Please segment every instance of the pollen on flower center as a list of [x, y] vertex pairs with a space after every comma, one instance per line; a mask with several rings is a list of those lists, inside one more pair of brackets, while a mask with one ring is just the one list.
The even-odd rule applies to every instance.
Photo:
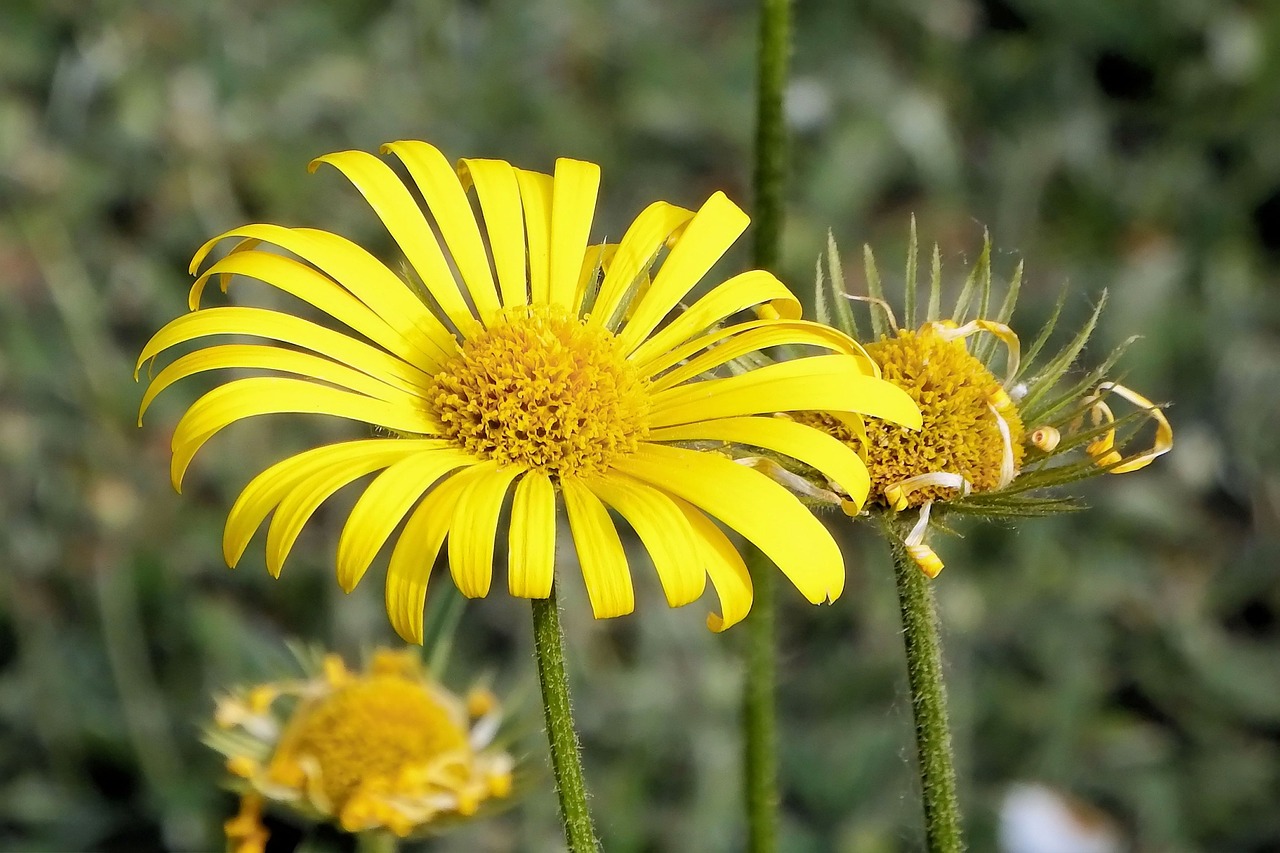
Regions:
[[299, 711], [285, 732], [266, 773], [271, 782], [297, 788], [308, 779], [319, 785], [334, 812], [340, 815], [353, 800], [376, 789], [393, 794], [417, 769], [431, 766], [455, 753], [465, 760], [470, 754], [466, 733], [444, 705], [420, 683], [391, 673], [354, 680]]
[[[918, 331], [904, 330], [866, 346], [869, 353], [881, 366], [883, 378], [904, 389], [919, 406], [923, 417], [923, 429], [914, 432], [874, 419], [867, 419], [866, 463], [872, 480], [871, 497], [885, 504], [885, 489], [910, 477], [935, 472], [949, 472], [963, 475], [976, 493], [999, 488], [1005, 444], [993, 406], [1002, 385], [989, 369], [968, 351], [962, 340], [948, 340], [927, 326]], [[1007, 425], [1016, 467], [1021, 466], [1025, 428], [1014, 406], [997, 406]], [[910, 493], [909, 506], [957, 496], [954, 490], [931, 486]]]
[[588, 324], [564, 311], [539, 307], [509, 310], [484, 331], [465, 340], [458, 355], [437, 374], [427, 400], [448, 436], [481, 458], [523, 465], [555, 475], [587, 475], [604, 471], [614, 459], [633, 452], [647, 431], [648, 398], [643, 381], [617, 348], [612, 332]]

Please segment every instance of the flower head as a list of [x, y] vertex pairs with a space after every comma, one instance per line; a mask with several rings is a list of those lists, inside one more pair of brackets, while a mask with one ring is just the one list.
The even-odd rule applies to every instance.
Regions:
[[[197, 449], [231, 422], [266, 413], [311, 412], [363, 421], [383, 429], [379, 436], [316, 448], [276, 463], [251, 481], [229, 512], [223, 553], [234, 566], [268, 514], [267, 568], [277, 575], [304, 524], [321, 503], [344, 485], [379, 471], [353, 507], [337, 545], [338, 582], [351, 590], [401, 523], [387, 573], [387, 609], [400, 635], [421, 642], [424, 598], [433, 561], [445, 546], [454, 583], [470, 598], [488, 594], [503, 508], [508, 507], [508, 590], [517, 597], [546, 598], [552, 589], [558, 507], [564, 507], [594, 614], [602, 618], [631, 612], [635, 593], [613, 512], [635, 530], [653, 562], [670, 605], [697, 600], [710, 577], [723, 611], [708, 620], [717, 631], [743, 618], [751, 604], [751, 585], [744, 563], [716, 521], [758, 545], [814, 604], [836, 598], [843, 588], [843, 564], [834, 540], [793, 495], [760, 471], [734, 461], [740, 445], [760, 449], [820, 470], [843, 500], [860, 507], [870, 483], [857, 452], [812, 427], [775, 418], [770, 413], [818, 409], [919, 427], [919, 413], [906, 394], [883, 379], [860, 346], [843, 333], [800, 319], [800, 302], [769, 272], [748, 271], [716, 286], [681, 311], [681, 302], [748, 225], [746, 214], [717, 192], [696, 212], [658, 201], [641, 212], [616, 246], [589, 244], [600, 170], [591, 163], [559, 159], [553, 176], [522, 170], [497, 160], [461, 160], [456, 170], [428, 143], [403, 141], [383, 146], [408, 170], [408, 185], [380, 158], [355, 150], [318, 158], [341, 171], [364, 196], [405, 255], [413, 280], [407, 282], [358, 245], [327, 231], [262, 224], [240, 227], [206, 243], [192, 262], [191, 312], [165, 326], [144, 348], [138, 366], [176, 345], [199, 340], [201, 348], [176, 358], [152, 378], [141, 408], [172, 383], [197, 372], [235, 367], [268, 373], [227, 382], [195, 401], [175, 428], [171, 474], [176, 488]], [[200, 307], [205, 283], [217, 276], [224, 289], [234, 275], [256, 278], [317, 308], [346, 330], [258, 307]], [[784, 345], [802, 346], [818, 353], [776, 365], [749, 361], [758, 350]], [[215, 243], [237, 237], [230, 254], [200, 271]], [[268, 343], [209, 345], [217, 335], [248, 335]], [[755, 319], [733, 319], [754, 308]]]
[[[920, 513], [902, 540], [908, 551], [931, 577], [941, 571], [942, 563], [924, 541], [931, 517], [941, 509], [992, 516], [1038, 515], [1074, 508], [1072, 498], [1042, 496], [1045, 489], [1101, 473], [1123, 473], [1140, 469], [1172, 447], [1172, 429], [1160, 408], [1132, 390], [1104, 378], [1124, 350], [1124, 346], [1083, 377], [1068, 379], [1068, 372], [1086, 344], [1103, 306], [1099, 304], [1084, 328], [1058, 354], [1039, 358], [1056, 324], [1062, 301], [1024, 359], [1019, 338], [1008, 324], [1016, 304], [1022, 271], [1020, 264], [998, 311], [990, 311], [992, 280], [989, 242], [969, 276], [950, 317], [940, 310], [941, 265], [935, 245], [927, 314], [919, 328], [900, 328], [883, 294], [878, 271], [870, 248], [865, 254], [869, 296], [844, 294], [838, 252], [832, 239], [828, 252], [829, 289], [820, 263], [818, 271], [818, 316], [856, 337], [859, 332], [849, 300], [870, 302], [873, 337], [865, 349], [880, 365], [883, 378], [902, 388], [920, 406], [923, 428], [912, 432], [872, 418], [857, 432], [825, 413], [801, 413], [797, 419], [820, 427], [862, 453], [870, 474], [869, 504], [893, 513], [916, 508]], [[913, 219], [908, 259], [905, 306], [909, 323], [916, 312], [916, 233]], [[1143, 417], [1155, 422], [1155, 439], [1151, 448], [1128, 455], [1127, 443]], [[1122, 399], [1138, 407], [1133, 416], [1118, 424], [1108, 400]], [[1084, 448], [1083, 459], [1070, 460], [1069, 453]]]
[[308, 818], [333, 821], [347, 832], [386, 829], [400, 836], [429, 831], [476, 813], [486, 801], [506, 799], [512, 789], [513, 758], [490, 745], [498, 726], [501, 711], [491, 693], [477, 688], [464, 702], [431, 679], [414, 653], [379, 649], [364, 672], [351, 673], [337, 656], [325, 656], [321, 673], [307, 680], [264, 683], [220, 698], [207, 741], [227, 758], [227, 767], [243, 791], [241, 813], [227, 823], [226, 833], [240, 851], [260, 850], [266, 838], [260, 819], [264, 801], [290, 807]]

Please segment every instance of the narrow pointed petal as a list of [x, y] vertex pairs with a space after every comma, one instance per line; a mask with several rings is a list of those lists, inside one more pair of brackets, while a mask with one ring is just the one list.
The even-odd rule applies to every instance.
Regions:
[[214, 389], [194, 402], [178, 423], [172, 441], [173, 458], [171, 472], [175, 490], [180, 490], [183, 474], [197, 451], [216, 433], [233, 422], [258, 415], [280, 413], [303, 413], [326, 414], [381, 426], [388, 429], [420, 434], [434, 434], [438, 428], [423, 412], [411, 405], [399, 405], [302, 380], [272, 377], [255, 377], [231, 382]]
[[135, 381], [143, 364], [171, 347], [204, 337], [219, 335], [256, 336], [294, 345], [328, 357], [409, 393], [420, 393], [433, 385], [431, 376], [413, 365], [349, 336], [285, 313], [249, 307], [220, 307], [204, 309], [175, 318], [158, 331], [145, 346], [135, 368]]
[[[383, 153], [393, 153], [403, 162], [422, 195], [448, 248], [449, 254], [462, 277], [466, 292], [472, 299], [479, 317], [483, 319], [499, 309], [499, 302], [483, 241], [470, 204], [455, 169], [438, 149], [424, 142], [416, 141], [400, 141], [382, 145]], [[451, 298], [450, 305], [440, 304], [459, 329], [466, 335], [469, 325], [470, 310], [464, 316]], [[425, 271], [420, 271], [435, 297], [437, 289], [443, 292], [452, 284], [457, 294], [452, 273], [447, 279], [437, 278], [442, 283], [436, 289]], [[436, 265], [436, 251], [421, 260], [432, 264], [431, 276], [441, 276], [441, 270]], [[429, 246], [439, 249], [433, 234]], [[423, 226], [430, 230], [423, 219]]]
[[744, 415], [808, 410], [850, 412], [878, 417], [909, 428], [919, 429], [922, 423], [919, 409], [906, 392], [891, 383], [864, 375], [855, 359], [844, 355], [825, 355], [774, 363], [736, 376], [688, 383], [654, 395], [650, 423], [655, 427]]
[[476, 475], [476, 468], [464, 468], [438, 485], [427, 494], [409, 517], [394, 548], [388, 565], [385, 593], [386, 608], [393, 627], [406, 642], [421, 644], [423, 640], [423, 613], [427, 588], [432, 568], [451, 525], [454, 509], [461, 494]]
[[716, 440], [763, 448], [792, 458], [811, 466], [837, 485], [860, 507], [864, 502], [870, 487], [870, 479], [865, 465], [854, 450], [825, 432], [797, 422], [771, 417], [737, 417], [652, 430], [648, 438], [654, 442]]
[[600, 181], [600, 169], [595, 163], [562, 158], [556, 162], [551, 209], [548, 301], [577, 313], [580, 306], [572, 304], [582, 260], [590, 234]]
[[509, 536], [508, 588], [513, 597], [545, 599], [550, 596], [553, 584], [556, 540], [556, 506], [555, 489], [549, 478], [543, 472], [531, 470], [518, 482], [514, 493]]
[[337, 578], [344, 592], [352, 592], [378, 552], [415, 503], [442, 477], [454, 470], [474, 461], [469, 454], [450, 447], [425, 450], [395, 462], [374, 480], [356, 502], [342, 530], [337, 547]]
[[693, 217], [693, 212], [664, 202], [655, 202], [647, 207], [632, 223], [625, 234], [602, 282], [600, 292], [592, 312], [592, 323], [608, 324], [624, 299], [640, 277], [645, 274], [664, 243]]
[[479, 598], [487, 595], [491, 584], [497, 527], [505, 497], [512, 482], [523, 470], [520, 465], [509, 465], [499, 468], [496, 462], [485, 462], [473, 466], [474, 478], [459, 498], [453, 513], [448, 546], [450, 568], [455, 585], [467, 598]]
[[564, 478], [560, 483], [571, 531], [595, 619], [610, 618], [628, 614], [634, 610], [634, 593], [625, 552], [615, 527], [605, 507], [586, 485], [575, 478]]
[[687, 310], [682, 312], [668, 325], [650, 337], [631, 354], [631, 360], [641, 363], [673, 349], [737, 312], [766, 303], [782, 316], [779, 306], [784, 308], [788, 319], [795, 320], [800, 316], [800, 304], [786, 287], [771, 273], [755, 270], [738, 275], [718, 285]]
[[739, 324], [712, 331], [681, 346], [657, 355], [651, 360], [638, 366], [643, 375], [657, 377], [649, 387], [652, 394], [683, 383], [739, 357], [774, 346], [805, 346], [822, 347], [833, 352], [852, 356], [863, 375], [880, 378], [879, 367], [856, 341], [836, 329], [804, 320], [783, 321], [764, 320]]
[[694, 532], [699, 545], [698, 553], [720, 601], [721, 614], [709, 613], [707, 619], [707, 627], [714, 632], [721, 632], [742, 620], [749, 613], [753, 600], [753, 587], [749, 571], [736, 547], [716, 524], [700, 510], [686, 501], [672, 497], [675, 504], [684, 514]]
[[680, 238], [664, 261], [653, 282], [618, 337], [624, 352], [630, 353], [640, 345], [677, 304], [702, 278], [746, 229], [750, 219], [720, 191], [712, 195], [687, 225]]
[[189, 295], [189, 306], [192, 311], [198, 310], [202, 291], [209, 280], [216, 275], [221, 277], [224, 292], [234, 275], [252, 278], [283, 291], [317, 308], [402, 359], [425, 371], [432, 372], [438, 370], [443, 361], [427, 352], [438, 354], [452, 350], [452, 342], [444, 339], [429, 347], [419, 347], [420, 334], [411, 341], [380, 317], [366, 305], [323, 273], [291, 257], [267, 252], [233, 250], [231, 254], [212, 265], [195, 280]]
[[514, 168], [506, 161], [477, 159], [463, 159], [458, 167], [461, 180], [474, 184], [484, 218], [484, 223], [498, 279], [502, 304], [506, 307], [528, 304], [524, 218], [519, 185]]
[[542, 173], [523, 170], [516, 170], [525, 220], [528, 254], [528, 268], [531, 305], [548, 304], [550, 293], [549, 279], [550, 275], [551, 225], [553, 185], [552, 177]]
[[587, 483], [590, 490], [625, 518], [639, 536], [655, 567], [670, 607], [682, 606], [699, 598], [704, 591], [707, 575], [705, 570], [694, 557], [699, 553], [699, 544], [686, 516], [666, 493], [612, 472], [609, 476], [595, 478]]
[[721, 457], [682, 448], [645, 443], [635, 454], [616, 461], [614, 468], [694, 504], [748, 539], [776, 564], [806, 598], [814, 604], [835, 600], [844, 588], [844, 565], [839, 549], [827, 530], [792, 494], [763, 475]]

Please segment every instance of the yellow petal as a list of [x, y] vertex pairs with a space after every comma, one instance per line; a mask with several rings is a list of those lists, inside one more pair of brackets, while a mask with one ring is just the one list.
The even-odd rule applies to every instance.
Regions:
[[700, 558], [720, 601], [721, 614], [709, 613], [707, 619], [707, 627], [716, 633], [725, 630], [743, 619], [749, 613], [753, 599], [753, 587], [749, 571], [735, 546], [716, 524], [701, 511], [684, 500], [672, 497], [675, 504], [684, 513], [694, 532], [698, 543]]
[[[1144, 396], [1120, 384], [1112, 382], [1105, 382], [1100, 384], [1092, 398], [1097, 400], [1095, 405], [1106, 411], [1110, 420], [1115, 420], [1099, 396], [1108, 393], [1115, 394], [1143, 409], [1148, 416], [1156, 422], [1156, 435], [1151, 449], [1142, 453], [1127, 457], [1119, 464], [1112, 465], [1110, 457], [1100, 464], [1111, 465], [1107, 469], [1108, 474], [1121, 474], [1140, 470], [1148, 465], [1156, 458], [1170, 451], [1173, 445], [1173, 432], [1170, 424], [1160, 407]], [[1116, 461], [1120, 461], [1118, 452], [1112, 451]], [[1088, 452], [1095, 454], [1091, 446]], [[1114, 438], [1114, 429], [1109, 433]]]
[[593, 308], [591, 323], [609, 325], [621, 302], [648, 268], [667, 239], [692, 218], [694, 212], [663, 202], [654, 202], [638, 215], [625, 234], [602, 282], [600, 292]]
[[515, 597], [545, 599], [551, 595], [554, 574], [556, 533], [556, 507], [554, 486], [544, 473], [531, 470], [518, 483], [515, 490], [510, 522], [508, 579], [509, 593]]
[[682, 606], [700, 598], [705, 588], [707, 574], [695, 558], [700, 547], [687, 518], [669, 497], [658, 490], [615, 473], [595, 478], [586, 483], [591, 491], [621, 514], [638, 534], [657, 571], [669, 605], [673, 607]]
[[810, 410], [852, 412], [878, 417], [911, 428], [921, 427], [920, 410], [906, 392], [889, 382], [864, 375], [854, 358], [838, 354], [801, 358], [767, 365], [740, 375], [688, 383], [653, 395], [650, 423], [655, 427], [752, 414]]
[[[866, 377], [879, 378], [879, 367], [858, 343], [841, 331], [807, 320], [757, 320], [712, 332], [656, 357], [640, 370], [651, 376], [661, 370], [668, 370], [649, 385], [650, 394], [665, 391], [740, 357], [767, 347], [786, 346], [814, 346], [851, 356], [859, 370]], [[690, 359], [673, 370], [668, 369], [685, 359]]]
[[228, 514], [224, 532], [223, 553], [228, 566], [236, 567], [254, 533], [266, 517], [296, 484], [322, 470], [342, 467], [366, 457], [380, 455], [392, 446], [407, 456], [431, 449], [437, 449], [446, 445], [444, 440], [405, 440], [367, 439], [317, 447], [285, 459], [271, 466], [253, 478], [240, 493]]
[[196, 268], [214, 244], [227, 237], [245, 237], [279, 246], [317, 267], [366, 305], [407, 340], [433, 346], [439, 355], [453, 352], [452, 335], [398, 276], [358, 244], [332, 233], [314, 229], [285, 227], [268, 224], [253, 224], [231, 230], [207, 242], [197, 252], [192, 263]]
[[800, 304], [779, 280], [770, 273], [756, 270], [735, 276], [717, 286], [638, 347], [630, 356], [631, 360], [642, 363], [677, 347], [716, 324], [740, 311], [768, 302], [776, 306], [780, 304], [790, 306], [787, 311], [795, 315], [789, 319], [799, 319]]
[[869, 490], [870, 480], [866, 467], [855, 451], [825, 432], [790, 420], [768, 417], [737, 417], [652, 430], [648, 437], [650, 441], [686, 441], [715, 440], [758, 447], [791, 457], [816, 469], [842, 489], [860, 508]]
[[635, 453], [614, 462], [616, 469], [694, 504], [748, 539], [775, 563], [809, 601], [816, 604], [837, 599], [844, 586], [844, 565], [838, 546], [820, 522], [788, 491], [758, 472], [706, 452], [646, 443]]
[[693, 217], [663, 263], [652, 283], [619, 335], [620, 344], [625, 354], [635, 350], [674, 307], [701, 279], [747, 227], [750, 219], [721, 192], [715, 192]]
[[341, 488], [361, 477], [392, 464], [402, 458], [402, 450], [394, 446], [395, 440], [387, 440], [381, 453], [372, 453], [342, 465], [325, 468], [298, 482], [285, 494], [272, 517], [268, 532], [266, 548], [266, 562], [269, 573], [274, 577], [279, 577], [284, 563], [304, 525], [324, 501]]
[[436, 372], [449, 354], [419, 334], [406, 338], [363, 303], [325, 275], [293, 258], [268, 252], [234, 251], [214, 264], [197, 278], [190, 291], [189, 300], [191, 310], [198, 310], [202, 289], [212, 276], [221, 275], [224, 292], [234, 274], [250, 277], [283, 291], [310, 304], [406, 361], [428, 372]]
[[587, 591], [595, 619], [609, 618], [631, 613], [634, 608], [634, 594], [625, 552], [615, 527], [605, 507], [586, 485], [577, 479], [570, 477], [561, 479], [561, 487], [571, 531]]
[[144, 363], [171, 347], [204, 337], [219, 335], [243, 335], [261, 337], [291, 344], [329, 357], [402, 390], [419, 394], [432, 386], [432, 377], [415, 366], [352, 337], [285, 313], [246, 307], [221, 307], [204, 309], [175, 318], [158, 331], [145, 346], [135, 368], [135, 379]]
[[221, 429], [238, 420], [258, 415], [278, 413], [303, 413], [326, 414], [382, 426], [388, 429], [420, 434], [432, 434], [438, 429], [423, 412], [412, 406], [391, 404], [384, 401], [302, 380], [276, 377], [255, 377], [231, 382], [214, 389], [194, 402], [176, 426], [172, 442], [173, 456], [171, 474], [175, 490], [180, 490], [183, 475], [198, 449]]
[[395, 462], [374, 480], [356, 502], [342, 530], [337, 547], [337, 576], [340, 585], [346, 593], [354, 589], [378, 552], [409, 510], [439, 479], [455, 469], [475, 461], [468, 454], [453, 447], [432, 448]]
[[582, 261], [590, 233], [600, 181], [600, 169], [595, 163], [561, 158], [556, 163], [551, 205], [549, 269], [550, 273], [548, 299], [550, 304], [563, 306], [577, 313], [580, 306], [572, 304]]
[[423, 640], [423, 612], [426, 592], [431, 570], [449, 529], [458, 498], [477, 473], [477, 468], [463, 468], [432, 489], [409, 517], [394, 548], [388, 565], [385, 594], [388, 615], [396, 632], [408, 642], [421, 644]]
[[232, 368], [274, 370], [318, 379], [352, 391], [393, 403], [405, 400], [405, 392], [367, 374], [322, 357], [283, 348], [260, 345], [234, 344], [209, 347], [186, 354], [165, 367], [153, 379], [147, 388], [140, 406], [139, 423], [154, 398], [171, 384], [189, 376], [206, 371]]
[[553, 178], [546, 174], [518, 169], [516, 173], [525, 219], [528, 254], [530, 304], [547, 305], [549, 298], [549, 290], [551, 231], [551, 219], [553, 184]]
[[821, 324], [803, 320], [758, 320], [714, 330], [682, 345], [655, 355], [649, 361], [637, 364], [642, 374], [651, 377], [662, 373], [650, 387], [653, 393], [674, 386], [715, 368], [731, 360], [768, 347], [794, 345], [819, 347], [854, 357], [863, 375], [880, 377], [879, 367], [859, 344], [843, 332]]
[[522, 472], [521, 466], [512, 464], [499, 468], [496, 462], [488, 461], [473, 466], [472, 480], [460, 496], [453, 512], [448, 547], [450, 569], [455, 585], [468, 598], [486, 597], [490, 587], [498, 521], [506, 494], [512, 481]]
[[458, 166], [459, 176], [462, 181], [474, 184], [480, 204], [496, 271], [503, 305], [508, 307], [528, 304], [525, 243], [525, 229], [519, 184], [513, 166], [503, 160], [464, 159]]

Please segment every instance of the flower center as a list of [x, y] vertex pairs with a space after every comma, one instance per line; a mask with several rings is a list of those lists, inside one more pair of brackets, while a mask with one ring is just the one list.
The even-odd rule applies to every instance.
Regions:
[[481, 459], [496, 459], [501, 465], [518, 464], [559, 476], [589, 475], [605, 471], [614, 459], [632, 453], [647, 432], [648, 397], [644, 383], [620, 352], [610, 331], [589, 325], [559, 309], [537, 307], [507, 310], [491, 327], [463, 342], [460, 353], [435, 376], [435, 385], [427, 397], [446, 434]]
[[423, 683], [392, 674], [379, 674], [353, 680], [313, 703], [300, 708], [286, 730], [266, 772], [272, 782], [297, 788], [308, 779], [319, 784], [336, 815], [353, 799], [372, 787], [392, 793], [417, 768], [432, 765], [454, 753], [466, 761], [471, 754], [465, 729]]
[[[992, 406], [1002, 385], [989, 369], [967, 350], [962, 340], [946, 340], [927, 326], [916, 332], [905, 330], [867, 346], [868, 353], [881, 365], [883, 378], [904, 389], [920, 407], [924, 427], [916, 433], [875, 419], [867, 419], [867, 464], [872, 480], [871, 498], [886, 504], [885, 489], [912, 476], [937, 472], [958, 473], [966, 479], [976, 493], [999, 488], [1006, 444]], [[1014, 406], [996, 404], [1007, 425], [1016, 468], [1021, 466], [1025, 428]], [[957, 496], [956, 490], [934, 486], [911, 492], [907, 504], [916, 507], [930, 500], [944, 500]]]

